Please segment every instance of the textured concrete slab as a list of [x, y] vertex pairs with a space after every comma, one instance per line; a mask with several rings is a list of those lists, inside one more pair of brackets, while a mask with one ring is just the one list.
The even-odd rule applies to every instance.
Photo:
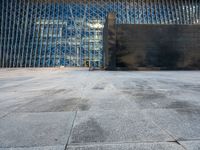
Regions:
[[33, 78], [31, 77], [27, 77], [21, 76], [23, 77], [7, 77], [1, 78], [0, 76], [0, 89], [2, 89], [8, 86], [12, 86], [18, 84], [16, 83], [21, 83], [25, 81], [31, 80]]
[[0, 111], [0, 118], [1, 118], [8, 114], [9, 112]]
[[68, 146], [67, 150], [183, 150], [185, 149], [181, 146], [175, 143], [134, 143], [132, 144], [117, 144], [97, 145], [93, 145], [77, 146]]
[[4, 148], [8, 147], [25, 147], [46, 146], [61, 145], [65, 145], [69, 136], [72, 123], [75, 113], [71, 112], [67, 112], [69, 113], [29, 113], [17, 114], [13, 114], [5, 118], [0, 120], [0, 147]]
[[160, 127], [166, 130], [178, 140], [193, 140], [200, 139], [200, 125], [199, 127], [200, 121], [200, 109], [173, 109], [169, 110], [149, 110], [145, 111], [145, 114], [150, 118]]
[[41, 91], [37, 93], [37, 96], [29, 98], [30, 102], [25, 105], [21, 106], [20, 108], [15, 111], [18, 112], [61, 112], [74, 111], [79, 108], [81, 109], [84, 106], [82, 105], [86, 105], [87, 100], [86, 99], [84, 100], [79, 97], [74, 93], [70, 90], [66, 89], [49, 89], [45, 90], [41, 90]]
[[[166, 148], [175, 149], [181, 147], [176, 143], [175, 138], [181, 142], [191, 140], [195, 141], [199, 139], [200, 131], [200, 111], [200, 91], [200, 71], [195, 71], [187, 72], [183, 71], [179, 72], [113, 72], [59, 69], [2, 69], [0, 72], [0, 148], [45, 149], [55, 149], [66, 144], [71, 129], [70, 148], [85, 149], [143, 149], [168, 149]], [[72, 131], [72, 122], [75, 118], [75, 121]], [[75, 111], [79, 111], [76, 117], [75, 116]], [[198, 146], [197, 142], [193, 147]], [[10, 114], [2, 118], [5, 114]], [[125, 143], [129, 142], [128, 147]]]
[[[107, 92], [107, 88], [106, 86], [104, 90], [102, 90], [92, 89], [88, 91], [84, 95], [84, 99], [88, 99], [88, 101], [89, 102], [85, 103], [88, 107], [90, 111], [95, 111], [100, 110], [98, 111], [111, 110], [117, 110], [115, 111], [122, 110], [139, 110], [135, 102], [129, 99], [128, 96], [124, 96], [121, 92], [116, 90], [112, 90], [112, 92]], [[95, 92], [95, 94], [91, 94], [94, 92]], [[111, 91], [110, 89], [109, 91]]]
[[19, 99], [10, 99], [8, 100], [2, 100], [4, 101], [1, 100], [0, 110], [3, 112], [11, 112], [18, 109], [19, 108], [24, 105], [25, 105], [30, 102], [29, 99], [25, 100]]
[[150, 141], [173, 141], [173, 139], [163, 131], [153, 124], [143, 116], [140, 112], [141, 111], [89, 111], [85, 112], [78, 112], [77, 116], [76, 117], [74, 125], [70, 139], [70, 143], [89, 143], [112, 142], [136, 142], [141, 141], [139, 142]]
[[[127, 80], [124, 84], [124, 87], [120, 87], [120, 88], [125, 95], [129, 96], [132, 101], [141, 109], [163, 109], [184, 108], [199, 108], [200, 106], [200, 100], [199, 102], [200, 92], [197, 90], [200, 90], [200, 86], [198, 82], [194, 83], [189, 83], [181, 81], [181, 82], [176, 79], [174, 79], [166, 78], [166, 81], [162, 79], [161, 80], [159, 76], [154, 78], [145, 78], [137, 80], [135, 79], [131, 79]], [[189, 85], [194, 85], [189, 87], [188, 88]], [[126, 87], [130, 87], [127, 90]]]
[[200, 150], [200, 140], [198, 141], [180, 141], [181, 145], [182, 145], [188, 150]]
[[[199, 95], [200, 97], [199, 93], [194, 93], [182, 90], [183, 92], [184, 93], [180, 93], [180, 90], [174, 90], [173, 92], [173, 89], [169, 90], [158, 90], [152, 89], [154, 90], [135, 91], [137, 90], [127, 91], [122, 91], [126, 94], [132, 97], [132, 101], [141, 109], [169, 109], [184, 108], [188, 109], [189, 108], [198, 108], [200, 107], [200, 103], [198, 99]], [[187, 100], [180, 97], [188, 98]], [[177, 97], [173, 96], [176, 95]]]
[[65, 148], [65, 146], [47, 146], [43, 147], [31, 147], [17, 148], [0, 148], [0, 150], [64, 150]]
[[3, 111], [11, 112], [11, 111], [19, 109], [19, 108], [24, 106], [28, 104], [33, 101], [37, 100], [41, 95], [37, 94], [36, 92], [32, 92], [28, 91], [29, 92], [22, 91], [16, 92], [18, 91], [0, 91], [0, 101], [1, 105], [0, 106], [0, 110]]

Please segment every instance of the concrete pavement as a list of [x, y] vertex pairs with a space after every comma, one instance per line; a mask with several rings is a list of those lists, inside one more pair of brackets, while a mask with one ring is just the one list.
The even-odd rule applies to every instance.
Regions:
[[160, 150], [200, 150], [200, 144], [200, 71], [190, 71], [186, 72], [182, 71], [140, 72], [117, 72], [89, 71], [86, 69], [70, 69], [65, 68], [61, 69], [0, 69], [0, 150], [62, 150], [66, 149], [71, 150], [153, 150], [157, 149]]

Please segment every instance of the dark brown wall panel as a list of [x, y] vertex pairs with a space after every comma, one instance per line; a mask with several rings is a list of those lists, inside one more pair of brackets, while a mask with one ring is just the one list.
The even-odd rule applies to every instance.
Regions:
[[186, 69], [193, 70], [200, 69], [200, 25], [117, 25], [116, 30], [117, 37], [116, 40], [116, 51], [115, 49], [116, 60], [112, 60], [116, 62], [116, 69], [141, 70], [141, 69], [148, 70], [156, 69], [159, 70], [167, 70]]

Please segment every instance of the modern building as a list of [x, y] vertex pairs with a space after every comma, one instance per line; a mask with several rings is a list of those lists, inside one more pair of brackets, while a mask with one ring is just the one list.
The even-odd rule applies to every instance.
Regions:
[[103, 64], [103, 30], [105, 21], [108, 13], [113, 12], [116, 14], [116, 23], [120, 24], [200, 24], [200, 0], [0, 0], [0, 67], [6, 68], [15, 67], [51, 67], [62, 66], [101, 67]]

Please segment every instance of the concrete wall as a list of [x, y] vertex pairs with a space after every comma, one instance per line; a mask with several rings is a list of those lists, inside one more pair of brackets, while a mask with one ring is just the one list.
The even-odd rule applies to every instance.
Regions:
[[[107, 48], [105, 45], [103, 50], [115, 56], [109, 57], [105, 56], [107, 61], [113, 65], [107, 64], [106, 63], [105, 68], [109, 70], [117, 69], [138, 70], [172, 70], [181, 69], [195, 70], [200, 69], [200, 25], [130, 25], [124, 24], [126, 25], [118, 25], [112, 26], [108, 26], [107, 31], [104, 35], [107, 39]], [[117, 36], [114, 40], [113, 33]]]

